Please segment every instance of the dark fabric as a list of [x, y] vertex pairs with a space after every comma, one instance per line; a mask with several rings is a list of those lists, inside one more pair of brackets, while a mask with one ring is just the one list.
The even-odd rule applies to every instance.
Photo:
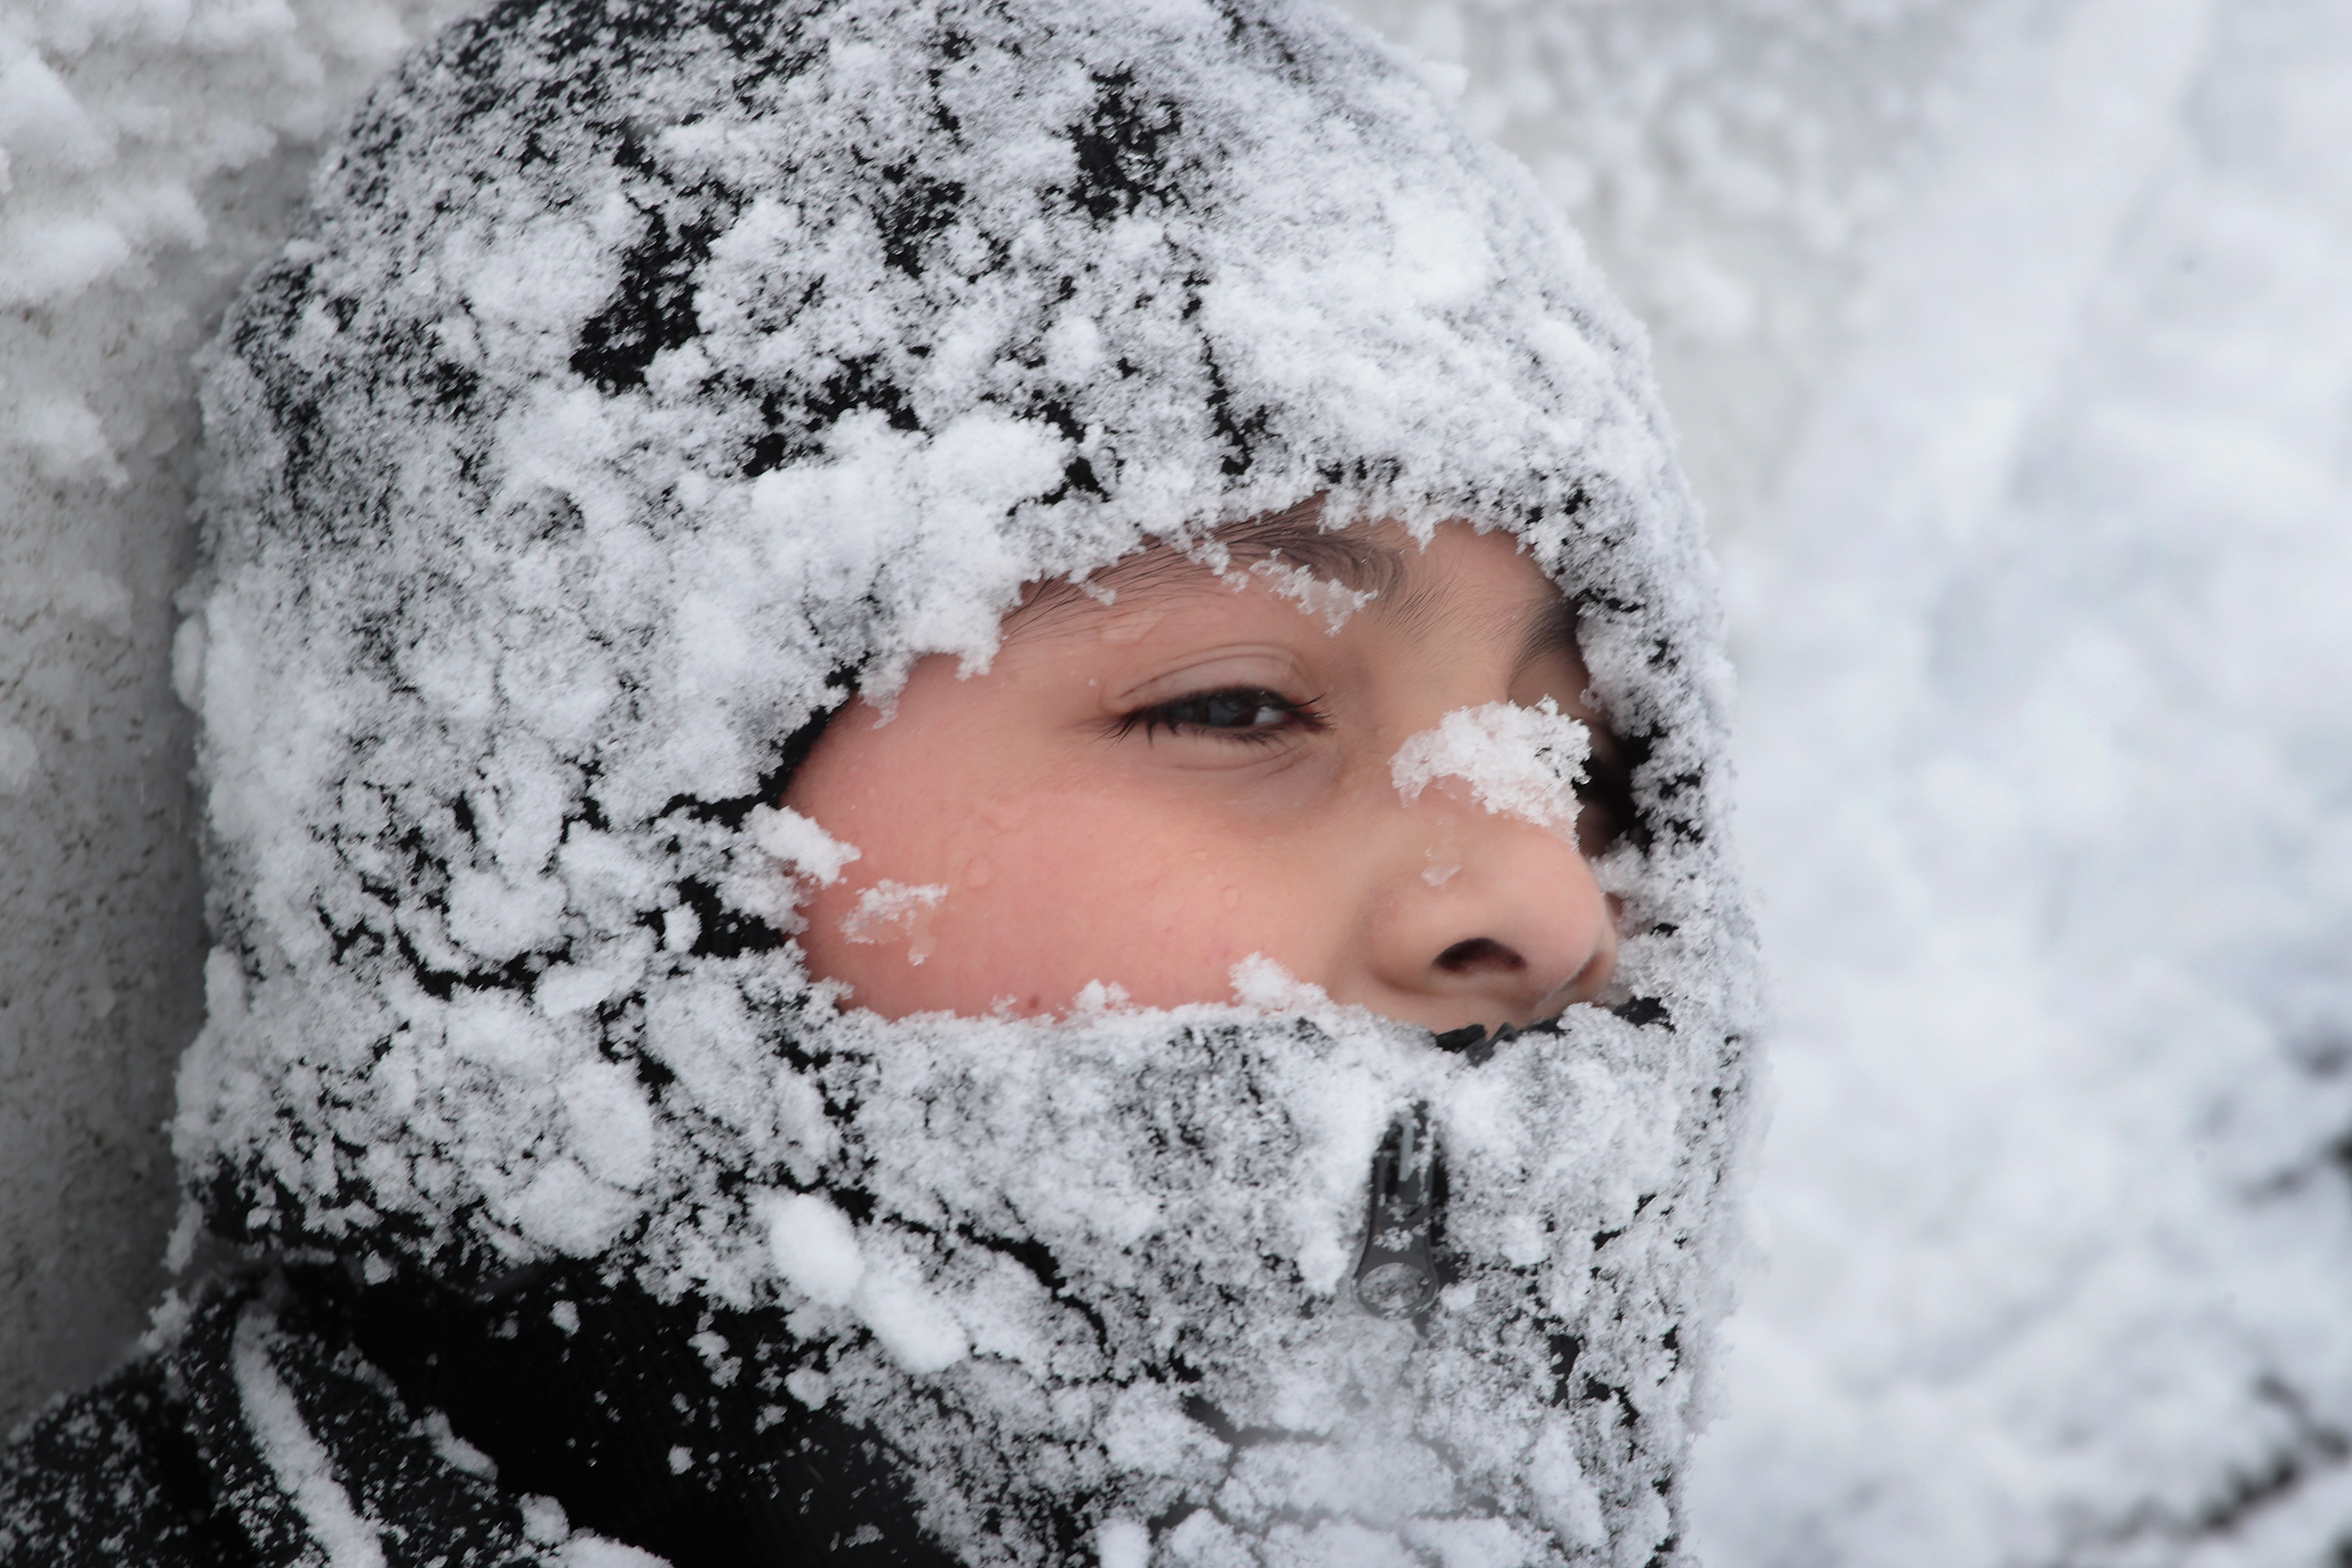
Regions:
[[540, 1269], [477, 1298], [419, 1282], [343, 1292], [356, 1342], [415, 1402], [446, 1412], [456, 1433], [496, 1459], [507, 1485], [562, 1500], [574, 1523], [662, 1554], [677, 1568], [728, 1568], [745, 1563], [840, 1563], [866, 1568], [946, 1568], [953, 1560], [922, 1536], [887, 1454], [865, 1433], [804, 1405], [782, 1387], [803, 1355], [773, 1318], [660, 1301], [625, 1283], [607, 1283], [587, 1268]]
[[952, 1560], [924, 1537], [887, 1457], [866, 1436], [780, 1392], [790, 1352], [768, 1324], [656, 1301], [584, 1276], [545, 1273], [478, 1299], [403, 1283], [368, 1289], [324, 1268], [272, 1276], [218, 1291], [195, 1310], [172, 1347], [52, 1407], [0, 1456], [0, 1568], [133, 1564], [156, 1568], [268, 1568], [320, 1561], [325, 1547], [313, 1498], [289, 1495], [287, 1456], [322, 1452], [333, 1474], [332, 1509], [372, 1528], [387, 1568], [516, 1568], [560, 1560], [562, 1541], [541, 1498], [559, 1502], [571, 1527], [652, 1552], [677, 1568], [845, 1563], [861, 1568], [943, 1568]]
[[238, 1568], [260, 1563], [232, 1513], [223, 1509], [192, 1434], [189, 1409], [171, 1393], [165, 1365], [148, 1357], [91, 1389], [53, 1405], [0, 1455], [0, 1564], [7, 1568], [74, 1568], [140, 1564], [161, 1568]]

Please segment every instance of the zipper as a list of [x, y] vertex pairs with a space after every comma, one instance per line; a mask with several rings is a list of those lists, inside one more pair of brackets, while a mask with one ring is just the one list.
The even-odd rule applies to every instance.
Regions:
[[[1442, 1284], [1433, 1253], [1434, 1237], [1446, 1194], [1444, 1167], [1426, 1104], [1416, 1104], [1394, 1119], [1375, 1152], [1370, 1169], [1365, 1242], [1353, 1279], [1358, 1303], [1370, 1314], [1389, 1320], [1419, 1319], [1435, 1303]], [[1482, 1067], [1497, 1047], [1523, 1032], [1507, 1024], [1490, 1032], [1475, 1024], [1434, 1036], [1435, 1046]]]
[[1426, 1106], [1417, 1104], [1393, 1120], [1374, 1156], [1371, 1167], [1365, 1243], [1354, 1277], [1355, 1294], [1360, 1306], [1374, 1316], [1393, 1321], [1422, 1317], [1434, 1303], [1441, 1287], [1433, 1250], [1433, 1235], [1438, 1215], [1441, 1168]]

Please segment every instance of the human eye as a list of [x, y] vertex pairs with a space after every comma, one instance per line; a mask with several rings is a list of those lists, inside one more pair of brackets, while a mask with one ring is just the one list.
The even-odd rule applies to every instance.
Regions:
[[1140, 731], [1148, 740], [1157, 733], [1212, 738], [1217, 741], [1261, 744], [1323, 730], [1328, 723], [1315, 699], [1300, 700], [1261, 687], [1235, 686], [1189, 693], [1133, 710], [1118, 718], [1114, 731], [1120, 738]]

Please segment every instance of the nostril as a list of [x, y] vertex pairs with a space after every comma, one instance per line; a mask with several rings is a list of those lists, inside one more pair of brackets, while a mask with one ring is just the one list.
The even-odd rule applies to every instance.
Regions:
[[1437, 968], [1450, 973], [1465, 974], [1515, 973], [1527, 967], [1525, 959], [1510, 948], [1492, 939], [1483, 937], [1456, 942], [1441, 953], [1436, 960]]

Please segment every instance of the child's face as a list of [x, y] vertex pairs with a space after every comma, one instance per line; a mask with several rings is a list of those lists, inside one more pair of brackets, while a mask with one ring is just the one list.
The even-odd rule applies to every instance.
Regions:
[[[955, 658], [938, 655], [916, 665], [888, 720], [860, 700], [836, 716], [793, 778], [783, 802], [862, 852], [838, 881], [804, 898], [803, 945], [813, 973], [849, 984], [852, 1002], [891, 1018], [919, 1012], [1058, 1014], [1092, 981], [1115, 984], [1140, 1005], [1231, 1001], [1235, 963], [1260, 953], [1340, 1001], [1434, 1028], [1532, 1022], [1591, 996], [1607, 981], [1616, 949], [1610, 908], [1577, 846], [1558, 832], [1477, 806], [1462, 780], [1443, 777], [1408, 804], [1391, 779], [1398, 747], [1457, 708], [1546, 698], [1593, 724], [1597, 767], [1608, 743], [1587, 703], [1567, 605], [1508, 535], [1445, 525], [1424, 551], [1396, 527], [1354, 530], [1283, 556], [1379, 595], [1339, 625], [1259, 573], [1243, 588], [1165, 551], [1098, 576], [1116, 604], [1056, 590], [1013, 614], [990, 671], [960, 679]], [[1602, 828], [1590, 809], [1580, 828], [1590, 844]]]

